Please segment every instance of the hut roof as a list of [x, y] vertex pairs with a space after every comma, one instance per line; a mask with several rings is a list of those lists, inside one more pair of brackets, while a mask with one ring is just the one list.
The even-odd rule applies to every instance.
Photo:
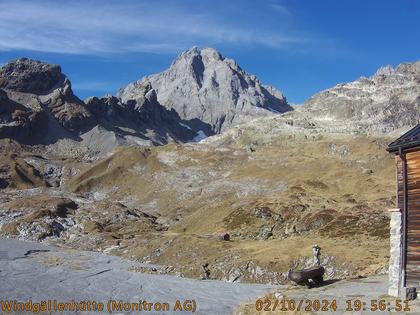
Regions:
[[420, 147], [420, 124], [419, 124], [413, 128], [394, 141], [388, 145], [387, 151], [391, 152], [395, 152], [399, 150], [399, 148], [404, 149], [409, 149], [415, 147]]

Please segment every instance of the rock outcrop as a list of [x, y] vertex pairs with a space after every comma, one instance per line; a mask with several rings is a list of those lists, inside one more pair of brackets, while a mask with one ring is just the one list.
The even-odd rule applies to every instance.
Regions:
[[96, 152], [105, 153], [119, 145], [125, 144], [148, 145], [159, 145], [171, 142], [185, 142], [194, 140], [197, 134], [189, 125], [194, 125], [208, 131], [210, 127], [200, 121], [186, 121], [180, 118], [176, 111], [168, 109], [159, 104], [156, 93], [149, 84], [143, 85], [137, 92], [136, 97], [124, 102], [113, 96], [106, 96], [102, 98], [92, 97], [87, 100], [86, 104], [73, 94], [70, 81], [61, 71], [59, 66], [29, 59], [21, 58], [10, 62], [0, 69], [0, 138], [11, 138], [25, 144], [51, 144], [63, 139], [73, 140]]
[[56, 86], [61, 84], [65, 80], [65, 76], [61, 72], [60, 66], [48, 64], [26, 58], [22, 58], [11, 62], [3, 66], [0, 71], [0, 88], [21, 92], [36, 94], [40, 94], [47, 93]]
[[292, 110], [282, 93], [271, 87], [263, 86], [256, 77], [245, 72], [234, 60], [223, 57], [220, 53], [211, 48], [199, 49], [195, 47], [182, 53], [172, 64], [169, 69], [161, 73], [149, 76], [129, 85], [120, 91], [119, 95], [124, 102], [134, 99], [140, 94], [144, 86], [150, 84], [157, 94], [158, 101], [167, 108], [176, 110], [182, 119], [197, 119], [210, 125], [212, 129], [204, 132], [219, 133], [238, 123], [246, 121], [256, 117], [269, 115], [274, 112], [279, 113]]
[[394, 69], [390, 66], [381, 67], [372, 77], [362, 77], [353, 82], [339, 84], [334, 87], [318, 93], [311, 97], [301, 106], [296, 106], [294, 110], [283, 114], [260, 118], [236, 126], [220, 135], [207, 139], [208, 143], [216, 143], [220, 145], [228, 143], [238, 143], [251, 146], [257, 143], [273, 144], [274, 138], [279, 135], [296, 139], [302, 138], [317, 140], [328, 134], [382, 136], [397, 137], [417, 124], [420, 120], [420, 61], [401, 64]]
[[386, 133], [398, 128], [415, 125], [419, 119], [420, 95], [420, 61], [401, 64], [394, 69], [390, 66], [382, 67], [370, 78], [362, 77], [354, 82], [339, 84], [334, 87], [316, 94], [305, 102], [301, 111], [320, 121], [333, 121], [344, 126], [349, 129], [364, 132], [377, 132]]
[[156, 93], [149, 85], [145, 85], [138, 93], [137, 98], [129, 100], [125, 103], [115, 96], [106, 96], [102, 98], [93, 97], [89, 98], [85, 101], [87, 107], [96, 118], [101, 126], [107, 130], [115, 132], [118, 136], [126, 140], [130, 139], [139, 144], [143, 140], [148, 140], [150, 145], [161, 145], [170, 142], [185, 142], [190, 141], [197, 135], [179, 116], [174, 110], [169, 110], [158, 103]]
[[40, 143], [47, 144], [62, 138], [76, 138], [82, 133], [92, 128], [95, 123], [95, 119], [85, 107], [83, 102], [74, 95], [71, 88], [71, 83], [61, 71], [61, 67], [29, 59], [23, 58], [12, 61], [0, 68], [0, 111], [0, 138], [14, 138], [24, 143], [33, 144]]

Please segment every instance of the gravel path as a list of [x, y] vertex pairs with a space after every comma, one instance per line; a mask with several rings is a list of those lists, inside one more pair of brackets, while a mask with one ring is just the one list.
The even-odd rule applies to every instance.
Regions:
[[141, 266], [145, 265], [115, 257], [92, 252], [85, 252], [56, 248], [41, 244], [12, 239], [0, 238], [0, 300], [17, 300], [23, 302], [32, 299], [33, 303], [48, 300], [63, 302], [95, 301], [104, 303], [104, 313], [108, 313], [107, 306], [109, 300], [123, 301], [132, 303], [145, 300], [151, 303], [169, 303], [170, 311], [162, 312], [152, 312], [136, 311], [132, 313], [167, 314], [188, 314], [192, 312], [172, 310], [179, 299], [182, 305], [185, 300], [195, 300], [196, 306], [196, 314], [231, 314], [238, 304], [255, 300], [276, 288], [268, 285], [257, 285], [234, 283], [227, 283], [219, 281], [203, 281], [188, 279], [165, 275], [152, 275], [129, 271], [131, 267]]

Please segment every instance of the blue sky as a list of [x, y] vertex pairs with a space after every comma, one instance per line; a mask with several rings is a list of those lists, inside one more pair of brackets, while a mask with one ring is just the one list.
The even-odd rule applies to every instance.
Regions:
[[420, 1], [412, 0], [245, 0], [165, 0], [144, 1], [140, 0], [100, 1], [78, 0], [68, 1], [46, 0], [42, 1], [0, 0], [0, 64], [12, 59], [24, 56], [60, 64], [72, 82], [75, 93], [82, 98], [92, 95], [114, 94], [119, 88], [148, 74], [159, 72], [167, 68], [178, 54], [192, 46], [217, 48], [224, 56], [233, 58], [247, 71], [258, 76], [263, 83], [273, 85], [283, 92], [291, 103], [300, 103], [315, 93], [341, 82], [351, 81], [363, 75], [370, 76], [382, 65], [420, 60]]

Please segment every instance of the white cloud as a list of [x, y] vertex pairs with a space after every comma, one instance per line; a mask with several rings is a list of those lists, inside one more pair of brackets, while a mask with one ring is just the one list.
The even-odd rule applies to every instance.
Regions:
[[[257, 24], [243, 26], [241, 21], [221, 16], [208, 10], [199, 11], [185, 5], [173, 6], [173, 2], [166, 1], [97, 1], [41, 1], [3, 0], [0, 4], [0, 51], [27, 50], [46, 52], [77, 54], [97, 54], [139, 52], [150, 52], [159, 53], [176, 52], [193, 45], [203, 46], [221, 44], [260, 45], [279, 48], [305, 44], [307, 40], [304, 36], [293, 35], [290, 31], [275, 31], [265, 28], [258, 28]], [[281, 14], [290, 15], [286, 7], [279, 4], [272, 4]]]
[[273, 2], [270, 5], [270, 7], [276, 11], [277, 11], [282, 14], [290, 17], [291, 16], [292, 16], [291, 12], [289, 10], [286, 6], [275, 1], [271, 1]]

